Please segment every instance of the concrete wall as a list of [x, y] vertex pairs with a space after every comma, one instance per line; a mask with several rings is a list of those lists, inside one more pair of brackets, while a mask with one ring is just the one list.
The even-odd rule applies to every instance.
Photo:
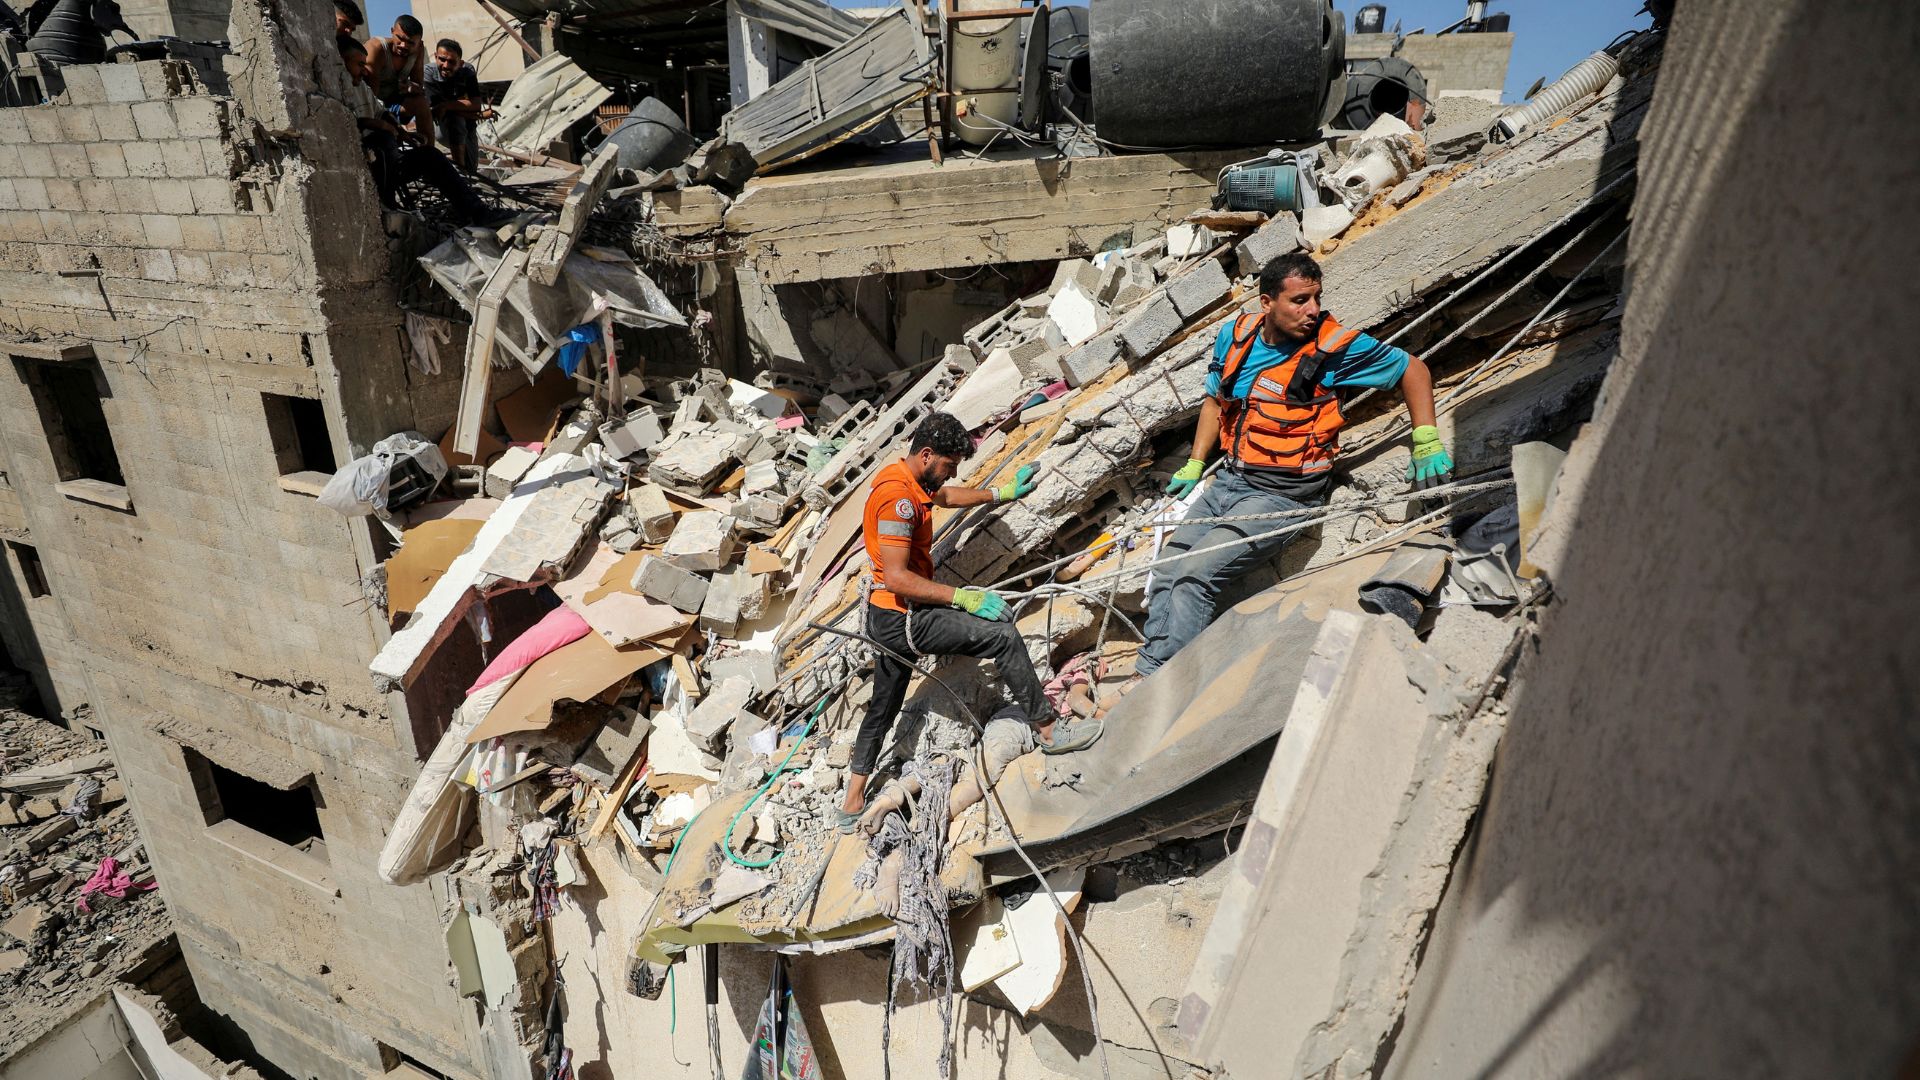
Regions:
[[[1508, 32], [1440, 35], [1422, 34], [1406, 36], [1397, 55], [1416, 66], [1427, 80], [1429, 97], [1437, 98], [1444, 94], [1463, 94], [1497, 102], [1504, 86], [1514, 35]], [[1394, 34], [1348, 35], [1345, 57], [1350, 60], [1388, 56], [1393, 48]]]
[[[1920, 32], [1920, 12], [1908, 5], [1695, 0], [1680, 6], [1644, 133], [1622, 346], [1597, 415], [1564, 472], [1547, 558], [1557, 597], [1534, 657], [1523, 664], [1479, 831], [1463, 855], [1422, 967], [1388, 1076], [1910, 1076], [1920, 1027], [1920, 988], [1910, 965], [1920, 946], [1920, 757], [1914, 725], [1920, 639], [1904, 601], [1920, 590], [1912, 530], [1920, 483], [1907, 452], [1920, 395], [1910, 364], [1920, 316], [1910, 299], [1912, 146], [1899, 94], [1862, 93], [1861, 73], [1899, 70]], [[1787, 161], [1843, 161], [1834, 169], [1785, 168]]]
[[0, 1065], [0, 1080], [144, 1080], [132, 1050], [133, 1038], [111, 995], [104, 995]]
[[[529, 62], [520, 46], [503, 32], [477, 0], [414, 0], [411, 13], [423, 23], [428, 51], [427, 63], [432, 63], [432, 52], [441, 38], [452, 38], [463, 45], [465, 59], [476, 66], [481, 82], [510, 81], [523, 71]], [[373, 36], [385, 36], [388, 26], [368, 26], [365, 32]], [[534, 31], [522, 30], [523, 36]]]
[[[376, 559], [366, 523], [344, 519], [283, 484], [263, 394], [319, 400], [337, 463], [401, 427], [441, 431], [458, 365], [435, 382], [408, 368], [388, 273], [387, 244], [343, 91], [326, 3], [266, 6], [242, 0], [226, 33], [239, 47], [212, 86], [175, 62], [68, 68], [63, 98], [36, 108], [0, 109], [0, 457], [0, 532], [30, 540], [41, 553], [53, 595], [25, 601], [16, 567], [0, 578], [0, 598], [31, 613], [24, 625], [9, 617], [8, 647], [29, 636], [63, 707], [82, 694], [107, 732], [195, 980], [207, 1005], [236, 1022], [265, 1058], [298, 1077], [341, 1078], [382, 1074], [395, 1049], [455, 1076], [473, 1073], [474, 1021], [450, 988], [436, 894], [427, 886], [396, 890], [374, 877], [375, 852], [416, 768], [412, 728], [372, 689], [366, 667], [386, 633], [357, 584]], [[43, 353], [63, 342], [97, 358], [104, 415], [126, 480], [109, 507], [63, 486], [41, 417], [10, 356]], [[281, 786], [312, 777], [324, 846], [304, 855], [226, 820], [209, 829], [205, 779], [189, 772], [188, 749], [225, 768]]]

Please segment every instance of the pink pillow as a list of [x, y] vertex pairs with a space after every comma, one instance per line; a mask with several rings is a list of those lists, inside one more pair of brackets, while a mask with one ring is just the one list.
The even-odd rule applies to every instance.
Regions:
[[585, 620], [568, 606], [562, 604], [516, 638], [496, 656], [466, 693], [470, 696], [487, 685], [522, 669], [555, 650], [581, 638], [591, 631]]

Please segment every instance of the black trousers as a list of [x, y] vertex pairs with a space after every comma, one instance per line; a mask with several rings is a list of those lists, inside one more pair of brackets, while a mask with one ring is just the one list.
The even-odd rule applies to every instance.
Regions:
[[[954, 608], [917, 608], [913, 615], [913, 644], [907, 641], [907, 617], [901, 613], [868, 604], [866, 608], [866, 633], [892, 650], [910, 659], [923, 655], [960, 655], [991, 659], [1002, 682], [1008, 687], [1030, 721], [1045, 721], [1053, 711], [1020, 634], [1012, 623], [984, 619]], [[913, 672], [909, 665], [883, 652], [877, 655], [873, 693], [858, 732], [851, 759], [851, 772], [862, 775], [873, 773], [883, 741], [904, 699]]]
[[469, 223], [483, 216], [487, 208], [455, 166], [433, 146], [403, 145], [389, 133], [375, 129], [361, 129], [362, 145], [372, 156], [370, 164], [382, 205], [397, 209], [397, 194], [400, 187], [416, 181], [423, 181], [438, 191], [450, 204], [459, 223]]

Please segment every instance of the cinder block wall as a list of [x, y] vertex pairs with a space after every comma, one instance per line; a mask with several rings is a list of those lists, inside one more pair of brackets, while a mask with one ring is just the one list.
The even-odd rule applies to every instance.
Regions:
[[[37, 665], [61, 708], [90, 702], [113, 747], [202, 999], [237, 1023], [264, 1057], [300, 1078], [380, 1076], [401, 1052], [451, 1075], [473, 1075], [474, 1020], [452, 989], [434, 890], [395, 889], [374, 877], [375, 853], [417, 767], [409, 724], [372, 690], [366, 666], [385, 635], [357, 582], [376, 559], [367, 524], [344, 519], [284, 485], [264, 394], [319, 401], [334, 461], [343, 462], [398, 428], [440, 431], [457, 365], [434, 381], [407, 367], [378, 210], [343, 95], [327, 4], [261, 6], [244, 1], [235, 7], [224, 80], [169, 61], [66, 69], [65, 92], [51, 105], [0, 110], [0, 487], [0, 536], [31, 544], [41, 556], [51, 595], [31, 599], [11, 552], [0, 590], [9, 653]], [[128, 509], [73, 495], [21, 367], [56, 343], [92, 349]], [[238, 844], [208, 824], [206, 785], [188, 770], [189, 749], [223, 768], [278, 784], [310, 775], [324, 844], [324, 876], [291, 873], [269, 845]]]
[[[1428, 95], [1436, 98], [1444, 93], [1464, 93], [1498, 102], [1505, 83], [1514, 33], [1472, 33], [1442, 35], [1422, 34], [1405, 36], [1399, 55], [1419, 69], [1428, 82]], [[1390, 34], [1366, 34], [1347, 37], [1346, 57], [1350, 60], [1388, 56], [1395, 37]], [[1550, 80], [1559, 72], [1545, 73]]]

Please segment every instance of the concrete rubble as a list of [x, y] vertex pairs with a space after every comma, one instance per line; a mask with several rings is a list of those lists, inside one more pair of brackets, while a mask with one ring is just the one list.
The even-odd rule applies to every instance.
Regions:
[[[917, 73], [862, 96], [828, 77], [864, 47], [897, 67], [931, 46], [897, 11], [870, 20], [787, 0], [724, 6], [764, 62], [776, 28], [806, 41], [807, 124], [777, 109], [804, 84], [788, 80], [652, 169], [625, 168], [614, 143], [579, 163], [558, 156], [570, 137], [520, 112], [491, 130], [542, 134], [539, 146], [483, 144], [489, 191], [508, 191], [499, 220], [456, 224], [430, 196], [360, 238], [390, 254], [392, 309], [448, 323], [467, 345], [445, 373], [400, 364], [411, 390], [310, 381], [313, 394], [360, 396], [275, 444], [284, 457], [411, 432], [439, 468], [376, 478], [407, 497], [323, 526], [351, 539], [346, 600], [372, 630], [324, 680], [221, 670], [287, 740], [319, 709], [342, 761], [366, 760], [348, 847], [304, 861], [261, 847], [312, 904], [404, 903], [409, 944], [447, 963], [395, 978], [434, 1004], [415, 1043], [351, 1028], [353, 990], [316, 951], [298, 971], [304, 1022], [248, 1021], [299, 1075], [346, 1042], [368, 1063], [449, 1076], [667, 1075], [670, 971], [735, 1071], [759, 1016], [833, 1067], [796, 1075], [877, 1076], [889, 1060], [915, 1075], [1369, 1076], [1391, 1051], [1431, 928], [1505, 730], [1510, 673], [1551, 585], [1524, 550], [1550, 528], [1552, 477], [1622, 347], [1623, 236], [1664, 32], [1622, 38], [1618, 77], [1507, 143], [1438, 92], [1438, 116], [1410, 107], [1246, 161], [1105, 152], [1064, 123], [1012, 150], [921, 168]], [[1187, 456], [1216, 340], [1238, 315], [1259, 310], [1260, 269], [1296, 251], [1315, 254], [1339, 320], [1429, 360], [1463, 491], [1416, 499], [1407, 488], [1406, 414], [1394, 393], [1347, 395], [1338, 485], [1283, 554], [1246, 572], [1207, 633], [1125, 699], [1166, 525], [1187, 511], [1163, 493]], [[942, 658], [916, 671], [860, 827], [842, 834], [835, 820], [875, 667], [861, 617], [870, 569], [860, 537], [867, 486], [933, 411], [957, 415], [976, 443], [955, 483], [988, 488], [1033, 465], [1039, 486], [1022, 500], [934, 512], [936, 577], [998, 588], [1061, 718], [1110, 707], [1113, 732], [1082, 754], [1046, 757], [1020, 724], [984, 725], [1007, 695], [975, 662]], [[82, 750], [20, 759], [11, 745], [0, 778], [0, 981], [22, 1016], [77, 986], [117, 944], [160, 932], [159, 899], [134, 892], [81, 919], [58, 907], [105, 856], [151, 879], [111, 758], [55, 775]], [[616, 46], [585, 41], [574, 16], [529, 0], [508, 7], [567, 38], [578, 77], [533, 68], [519, 91], [587, 122]], [[1297, 208], [1235, 204], [1235, 169], [1290, 167]], [[283, 792], [339, 770], [249, 744], [259, 783]], [[176, 717], [132, 728], [142, 748], [220, 742]], [[982, 227], [907, 222], [958, 191]], [[295, 67], [335, 47], [303, 28], [278, 48]], [[192, 916], [200, 954], [240, 954], [203, 911]], [[222, 361], [221, 385], [252, 387], [251, 352]], [[84, 776], [100, 779], [92, 815], [66, 809]], [[21, 335], [16, 347], [64, 363], [61, 342]], [[91, 92], [75, 64], [62, 91], [70, 104]], [[291, 621], [264, 603], [243, 628]], [[294, 141], [255, 120], [258, 147]], [[1048, 222], [1048, 198], [1085, 221]]]

